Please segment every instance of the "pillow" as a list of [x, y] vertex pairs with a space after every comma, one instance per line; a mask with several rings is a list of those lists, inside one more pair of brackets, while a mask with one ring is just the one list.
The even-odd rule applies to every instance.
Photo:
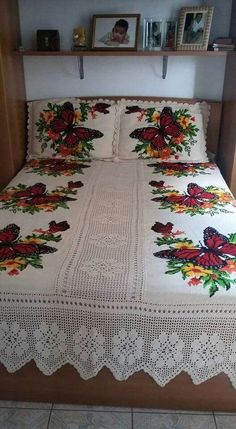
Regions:
[[28, 159], [35, 156], [46, 157], [69, 157], [82, 159], [89, 158], [101, 159], [108, 158], [112, 158], [113, 152], [113, 142], [117, 108], [115, 101], [105, 100], [83, 100], [76, 98], [71, 98], [67, 99], [53, 99], [34, 101], [28, 103]]
[[167, 101], [155, 102], [122, 100], [118, 102], [119, 108], [120, 124], [118, 145], [116, 145], [116, 154], [120, 159], [154, 158], [171, 162], [208, 162], [206, 151], [206, 133], [209, 116], [209, 105], [205, 102], [190, 104]]

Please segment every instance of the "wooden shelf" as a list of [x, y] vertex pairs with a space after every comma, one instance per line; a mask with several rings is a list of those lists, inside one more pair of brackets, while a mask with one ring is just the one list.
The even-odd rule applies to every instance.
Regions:
[[70, 56], [77, 57], [80, 79], [84, 79], [84, 69], [83, 58], [90, 56], [107, 56], [148, 57], [163, 57], [162, 78], [166, 79], [168, 60], [168, 56], [188, 56], [201, 57], [199, 56], [208, 57], [216, 57], [221, 56], [226, 57], [227, 51], [190, 51], [182, 50], [174, 51], [164, 50], [158, 51], [140, 50], [136, 51], [132, 50], [110, 50], [106, 49], [102, 50], [95, 49], [93, 50], [86, 50], [74, 51], [70, 50], [52, 51], [41, 51], [27, 50], [18, 52], [19, 55], [24, 56], [35, 56], [39, 57], [54, 56], [66, 57]]
[[42, 51], [26, 50], [18, 53], [23, 56], [87, 56], [138, 56], [142, 57], [159, 56], [163, 57], [164, 56], [208, 56], [212, 57], [219, 56], [227, 56], [227, 51], [181, 51], [172, 51], [164, 50], [158, 51], [140, 50], [136, 51], [128, 50], [99, 50], [86, 50], [74, 51], [70, 50], [52, 51]]

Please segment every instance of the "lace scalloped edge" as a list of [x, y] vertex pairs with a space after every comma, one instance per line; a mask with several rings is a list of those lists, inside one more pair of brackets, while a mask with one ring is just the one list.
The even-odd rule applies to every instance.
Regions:
[[83, 367], [68, 357], [66, 359], [62, 359], [51, 368], [32, 356], [29, 356], [28, 358], [21, 362], [14, 365], [9, 364], [9, 360], [4, 361], [0, 359], [1, 364], [4, 366], [9, 373], [14, 373], [22, 368], [31, 361], [33, 361], [42, 374], [50, 376], [68, 364], [74, 367], [82, 379], [86, 381], [97, 376], [100, 371], [104, 368], [106, 368], [110, 370], [115, 380], [120, 381], [125, 381], [137, 372], [143, 371], [153, 379], [158, 386], [165, 387], [169, 382], [173, 380], [182, 372], [183, 372], [189, 375], [193, 384], [198, 385], [209, 380], [214, 377], [216, 377], [222, 373], [226, 375], [230, 381], [234, 389], [236, 389], [236, 373], [233, 373], [229, 368], [220, 367], [213, 370], [207, 375], [201, 377], [194, 371], [192, 366], [182, 365], [173, 370], [173, 374], [169, 375], [164, 378], [157, 375], [152, 368], [148, 368], [142, 364], [136, 365], [135, 369], [131, 368], [127, 371], [127, 365], [125, 375], [109, 360], [100, 363], [95, 367], [89, 371], [85, 371]]

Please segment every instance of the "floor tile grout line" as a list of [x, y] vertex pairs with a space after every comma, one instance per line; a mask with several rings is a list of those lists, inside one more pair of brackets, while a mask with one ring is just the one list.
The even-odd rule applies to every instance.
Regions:
[[143, 414], [141, 413], [150, 414], [163, 414], [172, 415], [176, 414], [181, 415], [179, 414], [188, 415], [200, 415], [198, 416], [205, 415], [211, 415], [214, 413], [210, 411], [208, 412], [197, 412], [191, 411], [193, 412], [187, 412], [179, 410], [173, 410], [175, 411], [170, 410], [166, 411], [146, 411], [135, 411], [134, 409], [134, 413], [137, 414]]
[[50, 423], [53, 407], [53, 402], [51, 405], [51, 409], [50, 409], [48, 421], [47, 425], [47, 429], [49, 429], [50, 425]]
[[216, 429], [218, 429], [217, 423], [216, 420], [215, 414], [213, 411], [213, 416], [215, 424]]
[[134, 425], [133, 416], [133, 407], [131, 407], [131, 429], [134, 429], [133, 423]]
[[125, 413], [127, 414], [131, 412], [131, 409], [126, 407], [125, 408], [124, 410], [119, 410], [113, 409], [107, 410], [101, 409], [97, 409], [89, 408], [85, 409], [65, 408], [55, 408], [53, 405], [53, 411], [73, 411], [86, 412], [90, 411], [95, 412], [102, 412], [107, 413], [112, 412], [121, 413]]
[[0, 406], [0, 410], [2, 409], [6, 409], [23, 410], [36, 410], [47, 411], [51, 410], [51, 406], [47, 408], [39, 407], [24, 407], [8, 406]]

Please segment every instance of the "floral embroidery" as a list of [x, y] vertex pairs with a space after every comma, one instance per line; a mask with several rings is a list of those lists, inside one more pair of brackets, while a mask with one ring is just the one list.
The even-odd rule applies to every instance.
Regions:
[[83, 169], [89, 167], [89, 165], [79, 162], [81, 161], [66, 159], [68, 160], [55, 158], [54, 159], [48, 158], [43, 159], [32, 159], [25, 165], [25, 169], [30, 170], [26, 173], [35, 173], [41, 176], [46, 175], [55, 177], [63, 175], [64, 176], [70, 176], [76, 173], [83, 174]]
[[65, 332], [59, 328], [55, 322], [48, 326], [45, 322], [42, 322], [38, 329], [34, 330], [34, 336], [36, 340], [35, 348], [39, 354], [41, 354], [46, 360], [52, 356], [57, 359], [62, 354], [66, 352], [67, 346], [66, 342], [67, 336]]
[[219, 335], [215, 333], [211, 336], [205, 333], [200, 335], [199, 339], [194, 340], [192, 344], [192, 352], [190, 356], [192, 363], [199, 369], [206, 367], [211, 368], [215, 368], [216, 365], [221, 365], [224, 361], [224, 357], [225, 345], [221, 339], [220, 339]]
[[[169, 246], [166, 250], [162, 250], [154, 253], [154, 256], [160, 258], [168, 260], [166, 274], [174, 275], [180, 273], [189, 286], [202, 286], [209, 290], [209, 296], [211, 297], [218, 291], [220, 287], [227, 291], [236, 281], [235, 275], [236, 271], [236, 233], [232, 233], [227, 236], [222, 235], [218, 231], [211, 227], [207, 227], [203, 232], [204, 246], [199, 240], [199, 244], [196, 244], [191, 240], [187, 238], [178, 238], [177, 235], [185, 234], [180, 231], [172, 232], [173, 224], [169, 222], [165, 225], [157, 221], [151, 229], [162, 236], [157, 238], [155, 244], [159, 246]], [[234, 272], [234, 279], [232, 275]]]
[[230, 204], [234, 207], [236, 207], [236, 201], [229, 192], [225, 192], [224, 190], [211, 185], [205, 188], [201, 187], [195, 183], [189, 183], [187, 187], [187, 193], [182, 193], [175, 189], [169, 190], [170, 186], [158, 186], [154, 184], [159, 182], [152, 181], [148, 183], [155, 188], [152, 193], [158, 196], [151, 199], [156, 202], [160, 202], [160, 209], [169, 209], [173, 212], [178, 213], [184, 213], [193, 216], [198, 214], [202, 215], [207, 214], [213, 215], [221, 212], [228, 213], [230, 212], [224, 207]]
[[32, 234], [22, 238], [20, 235], [20, 228], [15, 224], [10, 224], [1, 230], [0, 231], [0, 271], [7, 271], [8, 276], [17, 275], [29, 265], [35, 268], [43, 268], [42, 261], [42, 255], [56, 252], [57, 249], [46, 244], [48, 241], [58, 242], [62, 239], [61, 234], [57, 235], [53, 235], [57, 232], [64, 231], [70, 228], [69, 224], [65, 221], [58, 223], [51, 221], [47, 230], [39, 229], [35, 229]]
[[216, 166], [215, 164], [210, 162], [204, 163], [181, 163], [175, 162], [177, 163], [165, 162], [159, 162], [161, 163], [156, 163], [148, 164], [149, 167], [155, 167], [154, 172], [155, 173], [161, 173], [161, 174], [166, 176], [185, 177], [190, 176], [195, 177], [201, 174], [211, 174], [206, 172], [207, 169], [213, 170], [217, 167]]
[[77, 198], [72, 198], [68, 195], [76, 195], [77, 191], [74, 189], [84, 186], [81, 181], [74, 182], [70, 181], [67, 187], [58, 186], [57, 188], [50, 192], [46, 190], [46, 185], [42, 183], [37, 183], [31, 186], [20, 184], [16, 186], [7, 188], [0, 196], [0, 201], [2, 204], [2, 209], [7, 209], [15, 213], [19, 211], [32, 214], [42, 211], [47, 212], [51, 212], [60, 207], [67, 209], [69, 208], [67, 204], [68, 201], [75, 201]]
[[123, 366], [126, 365], [132, 366], [138, 360], [142, 358], [144, 351], [143, 352], [144, 343], [144, 339], [139, 336], [138, 332], [134, 329], [130, 331], [126, 331], [125, 329], [121, 329], [118, 334], [114, 336], [112, 342], [113, 342], [112, 355], [117, 359], [119, 364]]
[[163, 332], [157, 339], [153, 340], [151, 344], [152, 350], [150, 354], [150, 357], [153, 362], [156, 362], [157, 367], [160, 368], [166, 367], [169, 368], [173, 368], [175, 365], [183, 360], [183, 353], [184, 343], [179, 337], [176, 333], [168, 335], [167, 333]]
[[29, 349], [28, 336], [26, 330], [24, 329], [16, 322], [9, 324], [3, 321], [0, 325], [0, 351], [2, 355], [6, 355], [8, 357], [13, 357], [11, 356], [16, 355], [19, 357], [23, 356]]
[[84, 362], [88, 361], [90, 359], [97, 364], [100, 358], [104, 355], [105, 351], [105, 337], [100, 333], [98, 331], [94, 326], [89, 329], [85, 326], [81, 326], [78, 332], [75, 332], [73, 336], [74, 347], [73, 348], [74, 353]]
[[79, 158], [84, 158], [89, 156], [89, 152], [94, 149], [92, 141], [103, 136], [103, 133], [94, 129], [87, 128], [81, 125], [87, 120], [89, 115], [95, 120], [97, 113], [107, 114], [109, 105], [105, 103], [98, 103], [91, 107], [88, 103], [80, 103], [80, 108], [75, 108], [70, 102], [66, 102], [62, 106], [55, 103], [48, 103], [47, 108], [40, 113], [40, 117], [36, 124], [38, 134], [36, 136], [42, 144], [41, 145], [42, 152], [47, 148], [49, 143], [51, 149], [61, 156], [73, 156]]
[[130, 135], [130, 137], [138, 140], [142, 143], [136, 145], [134, 151], [138, 153], [140, 157], [147, 158], [151, 157], [158, 158], [165, 160], [172, 156], [176, 159], [178, 159], [180, 153], [185, 152], [190, 156], [191, 147], [196, 143], [195, 137], [196, 137], [199, 130], [194, 122], [195, 122], [195, 118], [191, 116], [187, 109], [181, 109], [173, 111], [170, 107], [164, 107], [162, 111], [159, 111], [154, 108], [143, 109], [136, 106], [127, 107], [126, 115], [127, 114], [139, 113], [138, 120], [141, 121], [145, 118], [145, 120], [150, 126], [135, 129]]

